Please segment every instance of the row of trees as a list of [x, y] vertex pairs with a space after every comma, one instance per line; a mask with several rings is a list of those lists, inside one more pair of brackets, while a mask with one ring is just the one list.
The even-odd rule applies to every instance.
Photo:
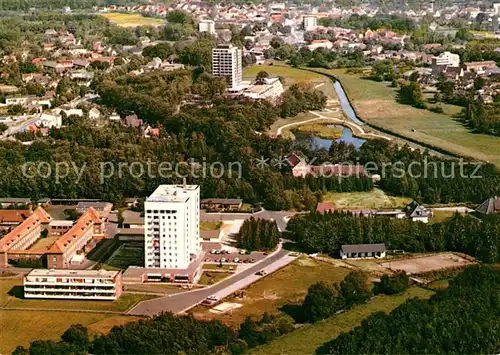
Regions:
[[480, 99], [473, 102], [466, 106], [464, 110], [464, 121], [478, 132], [500, 136], [500, 103], [497, 99], [493, 105], [485, 105]]
[[451, 218], [439, 223], [428, 224], [413, 222], [408, 219], [393, 219], [386, 217], [376, 217], [372, 218], [354, 216], [348, 213], [334, 212], [335, 213], [301, 215], [293, 217], [288, 224], [287, 228], [292, 234], [292, 238], [309, 250], [337, 255], [343, 244], [360, 244], [385, 243], [388, 249], [396, 249], [414, 252], [439, 251], [454, 251], [467, 253], [485, 262], [494, 263], [500, 261], [500, 216], [496, 215], [481, 219], [471, 216], [464, 216], [457, 214]]
[[394, 354], [483, 353], [494, 353], [498, 351], [500, 322], [500, 272], [499, 268], [474, 266], [468, 268], [451, 282], [447, 290], [440, 291], [429, 300], [413, 299], [400, 306], [389, 314], [378, 312], [365, 319], [361, 326], [339, 336], [318, 349], [317, 354]]
[[236, 238], [239, 248], [250, 250], [272, 250], [278, 245], [281, 235], [277, 226], [276, 221], [256, 218], [251, 217], [251, 218], [244, 221]]

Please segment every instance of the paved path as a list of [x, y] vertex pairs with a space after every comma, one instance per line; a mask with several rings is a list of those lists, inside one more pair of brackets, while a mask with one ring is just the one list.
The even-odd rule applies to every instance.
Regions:
[[210, 287], [199, 290], [185, 292], [181, 294], [170, 295], [156, 299], [143, 301], [127, 312], [129, 315], [155, 315], [165, 311], [169, 311], [175, 313], [179, 313], [187, 310], [197, 305], [209, 296], [215, 294], [223, 294], [230, 291], [233, 292], [238, 289], [248, 286], [253, 281], [249, 282], [253, 277], [256, 272], [271, 266], [276, 262], [281, 263], [281, 258], [287, 258], [288, 251], [281, 249], [262, 261], [243, 271], [221, 282]]

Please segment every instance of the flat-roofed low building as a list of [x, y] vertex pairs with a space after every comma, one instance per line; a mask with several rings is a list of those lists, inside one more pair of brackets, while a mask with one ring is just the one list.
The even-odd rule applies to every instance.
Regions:
[[94, 270], [84, 270], [34, 269], [24, 277], [24, 298], [62, 299], [104, 300], [112, 301], [118, 299], [122, 292], [122, 274], [118, 271]]
[[342, 245], [340, 255], [342, 259], [372, 258], [385, 258], [387, 249], [384, 243], [378, 244], [362, 244], [346, 245]]
[[201, 208], [209, 210], [228, 210], [232, 211], [239, 210], [242, 205], [242, 199], [233, 199], [213, 198], [201, 199]]

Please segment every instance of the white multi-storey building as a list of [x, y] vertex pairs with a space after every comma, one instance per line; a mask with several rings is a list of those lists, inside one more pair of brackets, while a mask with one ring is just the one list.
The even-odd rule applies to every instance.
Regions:
[[217, 77], [223, 77], [227, 79], [229, 89], [236, 89], [241, 85], [242, 77], [242, 53], [241, 49], [230, 44], [220, 44], [212, 50], [212, 74]]
[[216, 33], [215, 30], [215, 23], [213, 20], [205, 19], [204, 20], [200, 20], [199, 25], [199, 31], [200, 33], [205, 32], [207, 32], [212, 35]]
[[314, 15], [304, 15], [303, 18], [303, 24], [305, 31], [310, 31], [317, 27], [317, 17]]
[[105, 300], [113, 301], [119, 298], [122, 292], [122, 275], [120, 271], [93, 270], [78, 270], [34, 269], [24, 277], [24, 294], [25, 298], [66, 299]]
[[145, 200], [145, 268], [180, 269], [185, 269], [189, 266], [190, 262], [200, 251], [199, 217], [200, 207], [200, 190], [198, 185], [161, 185]]
[[447, 51], [442, 53], [438, 56], [433, 57], [432, 60], [432, 65], [435, 66], [460, 67], [460, 56], [457, 54], [452, 53]]

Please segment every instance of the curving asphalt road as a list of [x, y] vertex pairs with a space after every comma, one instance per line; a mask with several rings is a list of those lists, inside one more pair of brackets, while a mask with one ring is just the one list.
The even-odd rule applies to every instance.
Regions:
[[[249, 276], [253, 275], [258, 271], [278, 261], [287, 255], [288, 251], [282, 249], [260, 262], [237, 274], [213, 286], [198, 290], [175, 294], [151, 300], [143, 301], [127, 312], [130, 315], [143, 315], [152, 316], [167, 311], [174, 313], [179, 313], [187, 310], [197, 305], [209, 296], [218, 292], [232, 285], [236, 284]], [[244, 287], [243, 282], [241, 287]]]

